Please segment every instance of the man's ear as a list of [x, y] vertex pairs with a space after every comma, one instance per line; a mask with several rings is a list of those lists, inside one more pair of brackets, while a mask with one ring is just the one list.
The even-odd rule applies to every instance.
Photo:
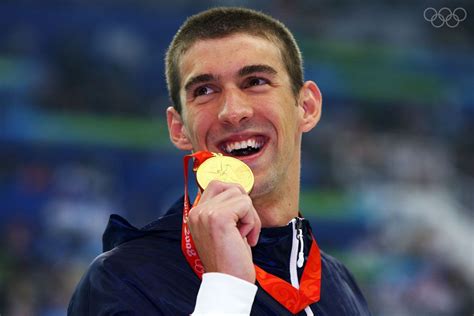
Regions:
[[318, 87], [315, 82], [311, 81], [306, 81], [300, 91], [298, 105], [300, 109], [301, 116], [300, 127], [301, 132], [307, 132], [317, 125], [319, 121], [321, 116], [322, 102], [322, 96], [320, 91]]
[[182, 119], [181, 115], [176, 111], [176, 109], [170, 106], [168, 107], [166, 112], [167, 114], [167, 122], [170, 139], [173, 144], [180, 150], [192, 150], [192, 145], [186, 133], [184, 125]]

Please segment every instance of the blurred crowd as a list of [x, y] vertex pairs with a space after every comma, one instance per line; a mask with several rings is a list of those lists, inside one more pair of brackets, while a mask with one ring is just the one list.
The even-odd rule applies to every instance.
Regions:
[[[396, 316], [405, 315], [471, 315], [474, 311], [474, 217], [474, 99], [473, 20], [469, 17], [456, 28], [433, 28], [423, 17], [424, 6], [408, 2], [392, 4], [387, 1], [354, 5], [348, 1], [277, 1], [266, 4], [247, 1], [202, 1], [197, 5], [186, 0], [174, 1], [172, 6], [155, 1], [46, 1], [39, 3], [32, 1], [5, 1], [0, 3], [0, 253], [0, 315], [64, 315], [74, 287], [92, 259], [101, 252], [101, 236], [111, 212], [123, 215], [138, 227], [156, 218], [182, 193], [181, 164], [182, 154], [172, 148], [167, 139], [164, 110], [169, 103], [163, 73], [164, 52], [174, 33], [186, 16], [213, 5], [244, 5], [265, 11], [280, 19], [294, 31], [305, 56], [305, 77], [316, 81], [323, 93], [323, 114], [320, 126], [304, 137], [301, 212], [313, 222], [321, 248], [347, 263], [361, 285], [374, 315]], [[474, 6], [466, 1], [456, 4], [471, 13]], [[436, 2], [429, 5], [440, 9], [448, 4]]]

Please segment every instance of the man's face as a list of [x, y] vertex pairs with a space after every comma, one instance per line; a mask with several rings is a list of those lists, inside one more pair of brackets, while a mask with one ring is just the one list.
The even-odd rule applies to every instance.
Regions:
[[[257, 196], [269, 192], [281, 184], [289, 185], [288, 181], [297, 181], [287, 172], [299, 168], [300, 150], [302, 128], [303, 106], [298, 105], [298, 97], [292, 93], [290, 79], [283, 64], [279, 48], [273, 43], [262, 38], [244, 34], [235, 34], [224, 38], [198, 41], [182, 56], [180, 66], [181, 81], [180, 98], [183, 105], [181, 116], [168, 112], [168, 122], [170, 126], [170, 132], [179, 134], [180, 142], [173, 141], [178, 148], [193, 151], [205, 150], [235, 157], [245, 162], [252, 169], [256, 182], [251, 196]], [[171, 128], [170, 121], [173, 116], [178, 124]]]

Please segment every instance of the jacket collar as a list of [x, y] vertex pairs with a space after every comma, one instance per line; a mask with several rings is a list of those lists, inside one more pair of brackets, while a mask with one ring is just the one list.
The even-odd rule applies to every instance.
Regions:
[[[163, 216], [158, 219], [139, 229], [130, 224], [127, 220], [116, 214], [111, 215], [109, 221], [102, 238], [104, 252], [110, 250], [119, 245], [128, 241], [153, 234], [166, 234], [170, 237], [176, 239], [181, 239], [181, 233], [183, 197], [180, 197]], [[288, 273], [288, 268], [293, 242], [293, 223], [290, 222], [287, 226], [268, 228], [262, 228], [258, 244], [252, 250], [254, 262], [267, 271], [274, 274], [281, 275]], [[311, 229], [308, 221], [303, 218], [301, 227], [305, 243], [304, 250], [306, 257], [309, 251], [309, 246], [311, 242]]]
[[[181, 218], [183, 202], [183, 197], [180, 197], [163, 216], [141, 228], [140, 229], [132, 225], [123, 217], [117, 214], [112, 214], [110, 217], [102, 238], [103, 252], [108, 251], [121, 244], [131, 240], [141, 238], [153, 234], [178, 231], [181, 231], [181, 224], [182, 220]], [[180, 238], [180, 234], [172, 234], [177, 236], [177, 238]]]

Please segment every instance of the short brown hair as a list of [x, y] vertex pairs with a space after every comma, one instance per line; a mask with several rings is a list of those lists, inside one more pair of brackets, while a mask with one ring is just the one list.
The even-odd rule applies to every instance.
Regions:
[[169, 94], [174, 107], [181, 114], [182, 105], [179, 98], [180, 83], [180, 74], [179, 65], [180, 59], [189, 48], [198, 40], [213, 39], [225, 37], [237, 33], [244, 33], [264, 38], [277, 44], [281, 52], [283, 62], [287, 69], [290, 80], [293, 93], [297, 95], [303, 84], [303, 69], [301, 53], [297, 44], [291, 32], [279, 21], [263, 13], [246, 8], [220, 7], [208, 10], [192, 16], [188, 18], [175, 35], [166, 53], [166, 77]]

